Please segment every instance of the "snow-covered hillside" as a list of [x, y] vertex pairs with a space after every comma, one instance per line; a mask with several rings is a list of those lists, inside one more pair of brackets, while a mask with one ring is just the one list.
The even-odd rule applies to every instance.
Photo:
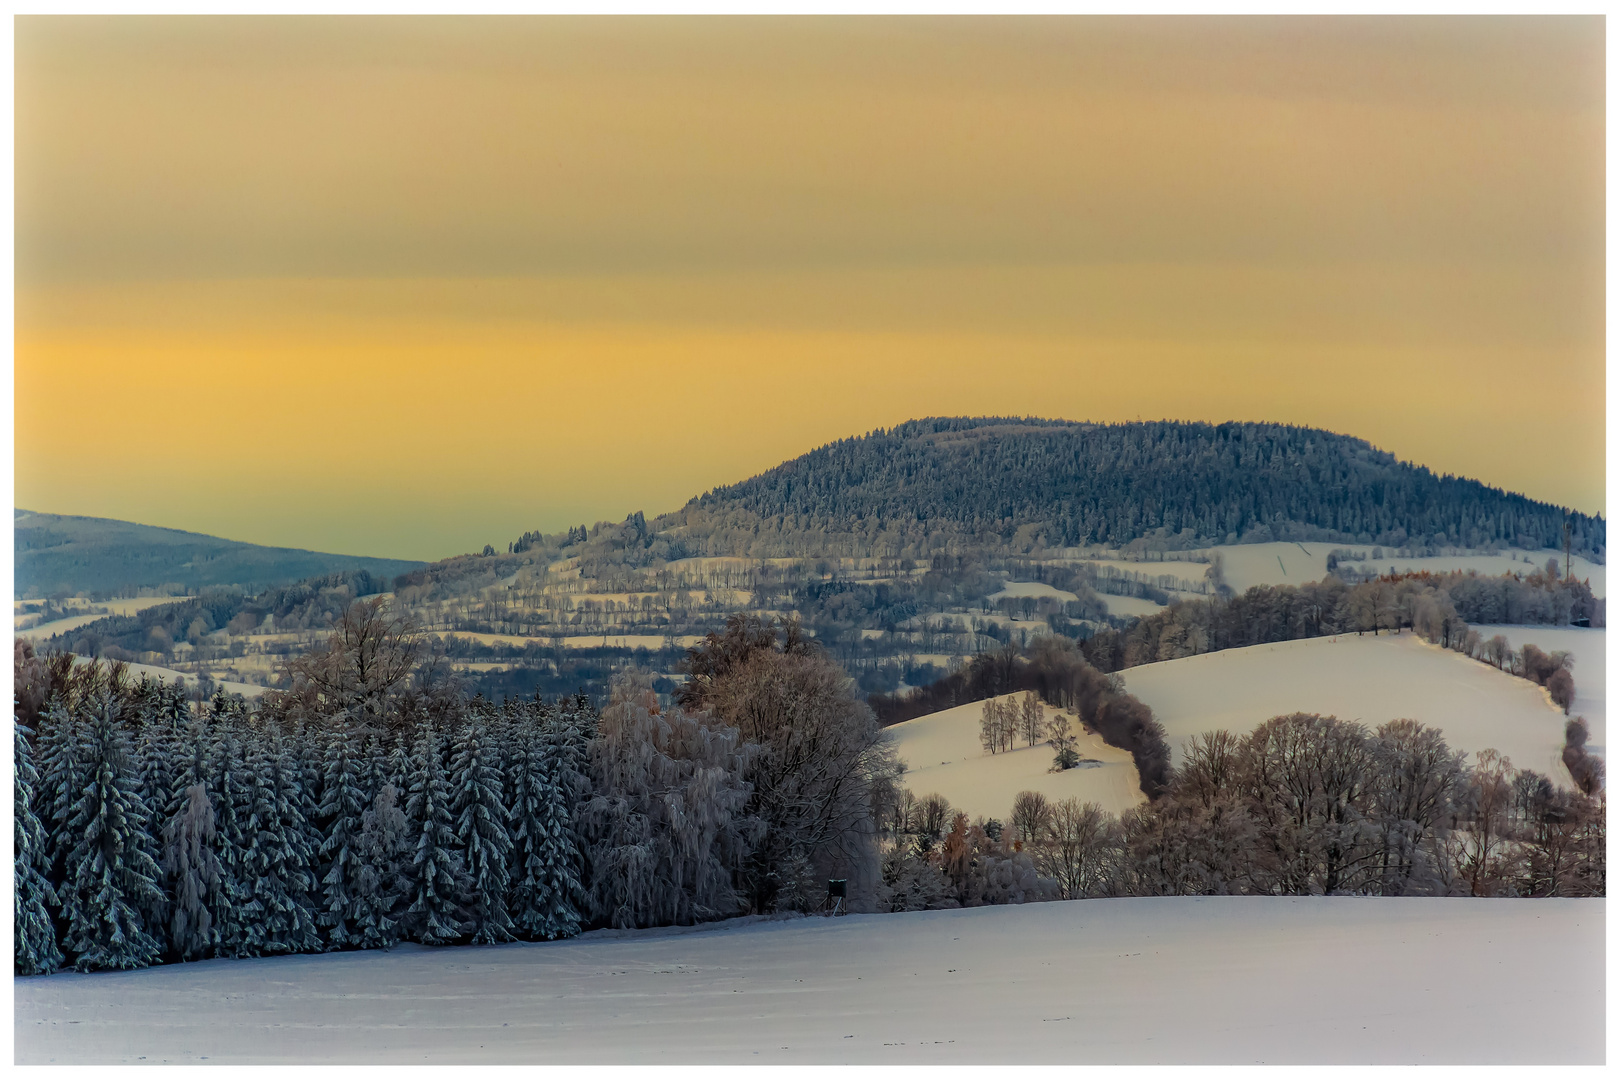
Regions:
[[[1020, 739], [1012, 751], [990, 755], [980, 744], [980, 723], [985, 703], [976, 702], [903, 722], [886, 729], [907, 769], [903, 782], [918, 797], [937, 792], [969, 815], [1006, 820], [1016, 795], [1023, 790], [1039, 791], [1055, 799], [1073, 797], [1095, 802], [1116, 815], [1143, 802], [1138, 775], [1129, 752], [1106, 745], [1098, 735], [1084, 732], [1076, 722], [1071, 725], [1079, 736], [1077, 751], [1088, 763], [1060, 773], [1048, 772], [1055, 753], [1044, 742], [1030, 748]], [[1043, 705], [1043, 714], [1049, 718], [1058, 711]]]
[[856, 1063], [1307, 1063], [1602, 1064], [1604, 1053], [1604, 901], [1241, 897], [1099, 900], [793, 921], [716, 924], [690, 931], [601, 932], [554, 944], [353, 953], [241, 961], [216, 960], [126, 973], [62, 974], [14, 981], [16, 1063], [234, 1064], [683, 1063], [771, 1064]]
[[[1124, 672], [1126, 690], [1148, 705], [1164, 726], [1179, 763], [1181, 743], [1196, 733], [1224, 728], [1241, 735], [1274, 715], [1301, 711], [1335, 715], [1374, 727], [1388, 720], [1407, 717], [1442, 729], [1451, 747], [1471, 753], [1491, 747], [1510, 757], [1516, 767], [1534, 769], [1567, 786], [1570, 781], [1561, 761], [1565, 717], [1539, 686], [1404, 633], [1397, 636], [1348, 635], [1277, 643], [1223, 651], [1132, 668]], [[1544, 628], [1523, 627], [1525, 640], [1552, 643]]]
[[[1335, 548], [1368, 556], [1352, 565], [1366, 565], [1380, 573], [1469, 570], [1492, 577], [1508, 573], [1526, 574], [1544, 568], [1548, 560], [1556, 558], [1562, 567], [1563, 553], [1549, 550], [1531, 552], [1515, 550], [1496, 555], [1461, 555], [1420, 558], [1397, 558], [1392, 550], [1382, 549], [1380, 559], [1371, 558], [1373, 545], [1326, 543], [1270, 543], [1243, 545], [1225, 545], [1201, 551], [1202, 556], [1221, 555], [1226, 582], [1239, 593], [1255, 585], [1296, 585], [1319, 580], [1327, 574], [1326, 559]], [[1589, 580], [1595, 596], [1605, 596], [1605, 567], [1575, 556], [1570, 569], [1577, 580]], [[1132, 568], [1144, 573], [1175, 573], [1188, 578], [1203, 578], [1205, 564], [1139, 563]]]

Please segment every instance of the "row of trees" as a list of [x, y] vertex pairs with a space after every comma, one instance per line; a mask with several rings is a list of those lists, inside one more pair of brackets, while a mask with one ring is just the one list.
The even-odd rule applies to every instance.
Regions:
[[1563, 790], [1533, 770], [1520, 770], [1494, 751], [1480, 752], [1471, 763], [1447, 746], [1440, 732], [1409, 720], [1395, 720], [1370, 731], [1360, 724], [1312, 714], [1276, 716], [1242, 739], [1221, 731], [1196, 738], [1163, 796], [1119, 818], [1077, 799], [1053, 800], [1033, 791], [1019, 794], [1006, 821], [970, 820], [937, 794], [917, 799], [904, 792], [885, 820], [885, 875], [892, 910], [1106, 896], [1245, 894], [1322, 895], [1601, 896], [1605, 890], [1605, 802], [1600, 783], [1589, 792]]
[[326, 646], [289, 666], [290, 686], [251, 704], [221, 695], [198, 707], [179, 687], [128, 679], [122, 668], [17, 652], [17, 970], [44, 973], [66, 962], [89, 971], [197, 958], [381, 947], [403, 940], [440, 944], [562, 937], [589, 926], [649, 926], [817, 905], [829, 876], [849, 879], [851, 907], [871, 910], [881, 885], [873, 808], [891, 788], [897, 768], [872, 717], [837, 668], [797, 631], [739, 618], [691, 652], [693, 679], [676, 707], [661, 708], [645, 677], [620, 677], [600, 712], [581, 696], [559, 702], [468, 700], [438, 666], [423, 663], [412, 627], [377, 600], [349, 608]]
[[[1088, 660], [1080, 643], [1055, 635], [1041, 635], [1022, 650], [1009, 645], [995, 651], [977, 655], [960, 670], [932, 684], [898, 695], [873, 695], [867, 699], [881, 723], [888, 725], [961, 705], [1014, 693], [1033, 692], [1042, 702], [1075, 715], [1081, 724], [1098, 733], [1107, 744], [1130, 751], [1145, 794], [1155, 799], [1169, 782], [1171, 754], [1163, 729], [1146, 705], [1124, 691], [1120, 677], [1104, 673]], [[1062, 746], [1053, 746], [1070, 766], [1076, 760], [1070, 743], [1067, 755]]]
[[1534, 605], [1524, 598], [1486, 609], [1476, 602], [1483, 596], [1551, 597], [1562, 607], [1544, 622], [1569, 626], [1573, 611], [1586, 611], [1591, 625], [1602, 625], [1602, 605], [1583, 582], [1558, 582], [1538, 574], [1484, 579], [1474, 573], [1390, 575], [1350, 586], [1333, 576], [1300, 586], [1254, 586], [1239, 596], [1181, 601], [1139, 620], [1126, 631], [1104, 629], [1082, 644], [1087, 660], [1103, 671], [1116, 671], [1142, 664], [1246, 646], [1340, 634], [1415, 631], [1436, 643], [1485, 660], [1489, 641], [1468, 624], [1482, 615], [1502, 616], [1493, 621], [1523, 622]]

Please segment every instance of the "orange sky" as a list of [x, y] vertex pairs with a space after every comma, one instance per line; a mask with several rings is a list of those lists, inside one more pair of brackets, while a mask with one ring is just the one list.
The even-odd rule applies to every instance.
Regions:
[[921, 415], [1007, 413], [1091, 419], [1265, 419], [1317, 425], [1362, 436], [1407, 458], [1588, 511], [1603, 510], [1603, 23], [1569, 19], [132, 19], [23, 17], [16, 26], [16, 502], [32, 509], [123, 518], [268, 543], [424, 559], [506, 542], [524, 530], [662, 511], [829, 440]]

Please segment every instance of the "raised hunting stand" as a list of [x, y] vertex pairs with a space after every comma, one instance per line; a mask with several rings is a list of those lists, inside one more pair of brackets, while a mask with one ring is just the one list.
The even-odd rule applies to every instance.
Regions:
[[827, 916], [841, 916], [847, 913], [845, 903], [847, 895], [847, 879], [828, 879], [828, 895], [823, 910]]

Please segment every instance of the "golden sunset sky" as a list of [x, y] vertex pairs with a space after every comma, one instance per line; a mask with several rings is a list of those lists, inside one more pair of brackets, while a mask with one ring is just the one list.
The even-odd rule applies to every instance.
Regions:
[[649, 517], [833, 439], [927, 415], [1027, 414], [1082, 419], [1274, 420], [1355, 434], [1410, 460], [1590, 512], [1604, 511], [1604, 50], [1601, 18], [1352, 19], [1334, 18], [19, 18], [16, 22], [16, 501], [33, 510], [120, 518], [279, 545], [427, 560], [642, 509]]

